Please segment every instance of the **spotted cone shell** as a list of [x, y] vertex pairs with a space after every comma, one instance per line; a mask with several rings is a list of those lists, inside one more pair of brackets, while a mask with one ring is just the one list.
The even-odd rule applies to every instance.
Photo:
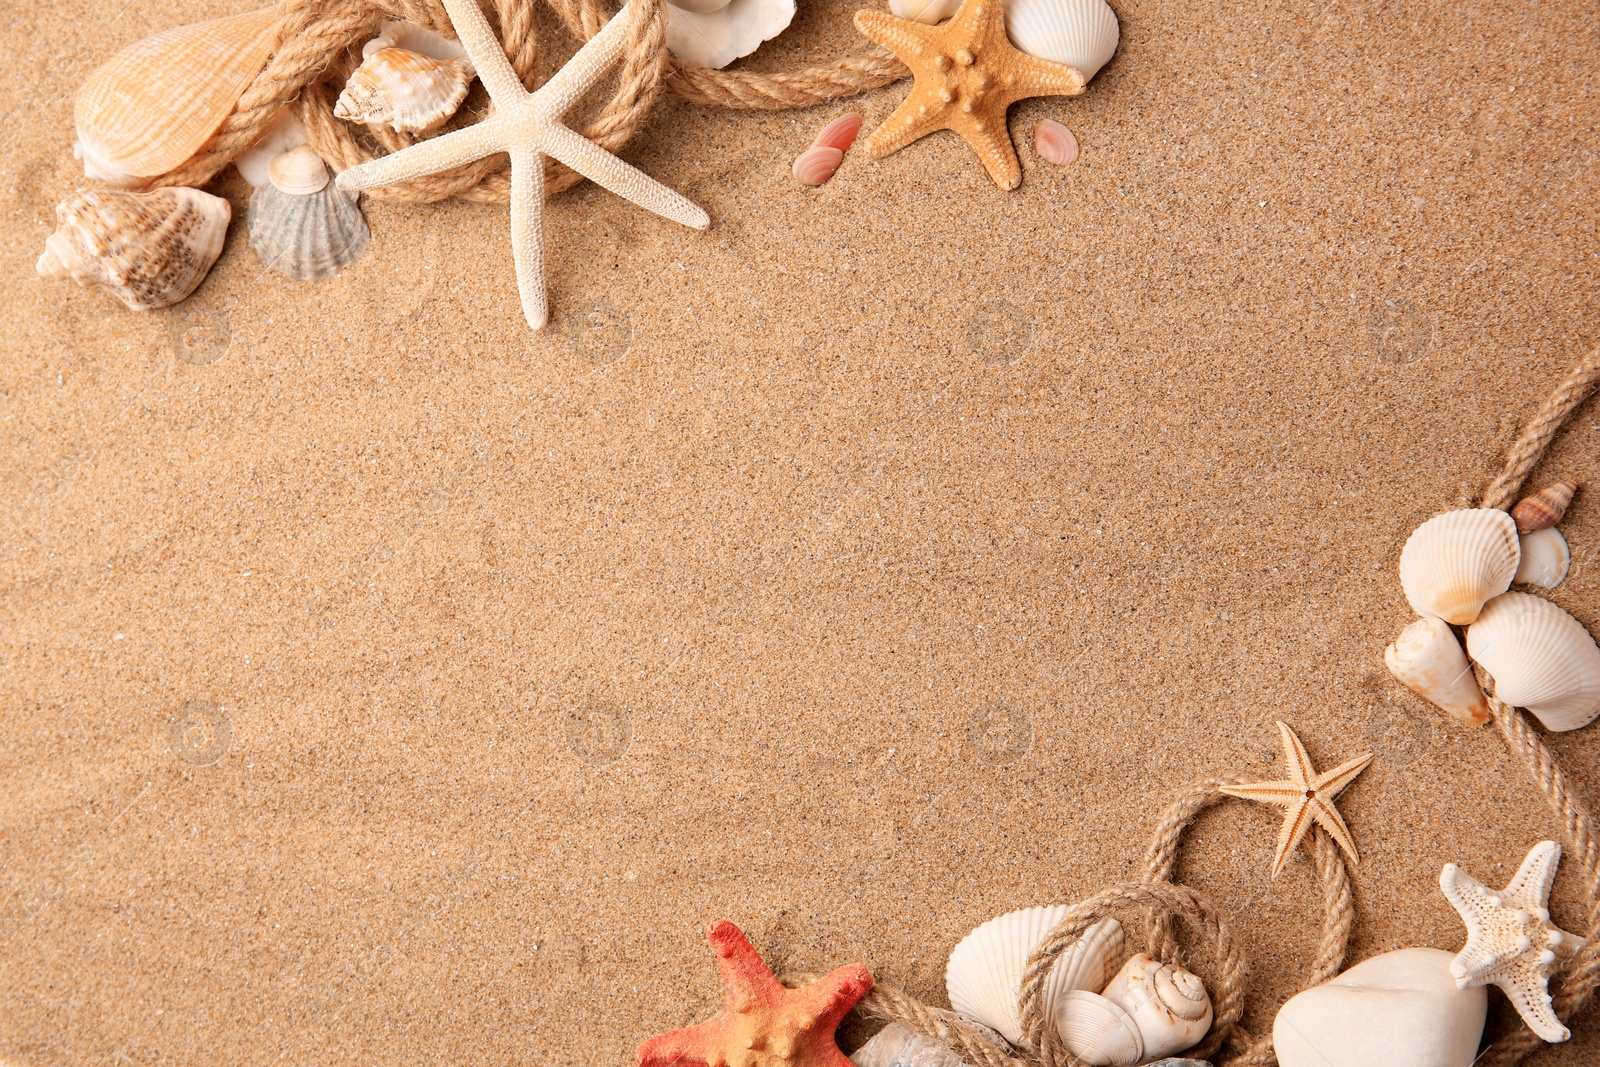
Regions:
[[171, 29], [126, 47], [92, 73], [75, 97], [74, 116], [86, 175], [126, 187], [139, 187], [185, 162], [209, 141], [235, 106], [245, 88], [264, 67], [271, 52], [277, 17], [276, 9], [271, 8]]
[[145, 192], [110, 189], [80, 191], [57, 206], [58, 230], [48, 239], [35, 267], [41, 276], [76, 280], [80, 285], [107, 291], [135, 311], [165, 307], [183, 300], [197, 288], [220, 254], [232, 213], [228, 201], [191, 188], [171, 187]]

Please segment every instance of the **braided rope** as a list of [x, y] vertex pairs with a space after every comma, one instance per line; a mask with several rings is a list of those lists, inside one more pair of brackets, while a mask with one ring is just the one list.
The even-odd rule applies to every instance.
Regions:
[[1538, 413], [1527, 424], [1507, 454], [1502, 470], [1486, 489], [1480, 507], [1509, 509], [1527, 476], [1541, 458], [1571, 413], [1600, 383], [1600, 345], [1575, 366], [1552, 393]]
[[[363, 136], [390, 153], [415, 143], [415, 138], [380, 128], [357, 127], [332, 117], [338, 89], [359, 63], [360, 47], [384, 18], [410, 21], [453, 39], [455, 35], [440, 0], [281, 0], [272, 56], [210, 142], [188, 161], [155, 181], [156, 186], [202, 186], [262, 135], [285, 108], [291, 108], [315, 151], [338, 171], [375, 158]], [[635, 0], [630, 7], [629, 40], [615, 90], [600, 113], [579, 133], [607, 150], [617, 152], [634, 136], [663, 89], [691, 102], [727, 108], [772, 110], [807, 107], [888, 84], [909, 74], [904, 65], [875, 44], [820, 66], [770, 74], [718, 70], [681, 63], [666, 52], [662, 0]], [[510, 198], [508, 158], [498, 154], [468, 165], [369, 192], [375, 198], [409, 202], [430, 202], [448, 198], [503, 202]], [[539, 50], [531, 0], [490, 0], [485, 4], [498, 19], [502, 43], [514, 69], [530, 90], [536, 88]], [[599, 0], [547, 0], [563, 24], [580, 42], [591, 39], [610, 19]], [[556, 160], [546, 160], [547, 196], [579, 183], [581, 177]]]

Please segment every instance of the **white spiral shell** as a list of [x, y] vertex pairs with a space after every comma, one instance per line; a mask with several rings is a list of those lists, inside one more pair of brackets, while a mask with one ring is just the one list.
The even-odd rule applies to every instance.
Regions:
[[[946, 971], [947, 989], [953, 1009], [963, 1016], [994, 1029], [1014, 1043], [1022, 1043], [1022, 1026], [1018, 1010], [1022, 977], [1028, 958], [1070, 908], [1065, 905], [1021, 909], [992, 919], [970, 932], [953, 950]], [[1041, 986], [1040, 1003], [1047, 1016], [1060, 995], [1069, 990], [1099, 990], [1108, 979], [1122, 951], [1123, 931], [1116, 919], [1107, 919], [1088, 927], [1080, 941], [1061, 955]]]
[[1135, 1022], [1142, 1037], [1145, 1057], [1159, 1057], [1190, 1048], [1204, 1038], [1213, 1020], [1212, 1004], [1204, 985], [1198, 977], [1176, 965], [1162, 963], [1143, 952], [1132, 957], [1104, 989], [1103, 995], [1125, 1011]]
[[1070, 990], [1063, 993], [1054, 1006], [1052, 1017], [1063, 1041], [1072, 1052], [1085, 1062], [1096, 1067], [1126, 1067], [1142, 1062], [1146, 1052], [1144, 1041], [1136, 1021], [1123, 1009], [1105, 996], [1082, 990]]
[[1467, 632], [1467, 653], [1493, 676], [1495, 693], [1504, 702], [1529, 710], [1551, 731], [1569, 731], [1586, 725], [1600, 715], [1600, 648], [1583, 624], [1558, 606], [1535, 595], [1512, 592], [1491, 599]]
[[1087, 82], [1111, 59], [1119, 43], [1120, 30], [1116, 14], [1105, 0], [1007, 0], [1005, 12], [1006, 29], [1011, 42], [1020, 50], [1035, 57], [1077, 68]]
[[1413, 532], [1402, 550], [1399, 571], [1406, 599], [1418, 614], [1438, 617], [1453, 625], [1468, 625], [1476, 619], [1485, 602], [1508, 589], [1520, 563], [1520, 546], [1514, 520], [1505, 512], [1497, 509], [1467, 509], [1448, 512], [1430, 519]]

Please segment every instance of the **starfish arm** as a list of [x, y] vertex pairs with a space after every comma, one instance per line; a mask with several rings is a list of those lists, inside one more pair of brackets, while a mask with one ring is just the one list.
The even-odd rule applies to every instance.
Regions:
[[548, 107], [547, 114], [558, 116], [563, 114], [578, 98], [595, 84], [623, 57], [628, 29], [629, 7], [625, 4], [618, 13], [539, 89], [538, 98], [542, 107]]
[[1514, 877], [1503, 892], [1505, 896], [1516, 898], [1531, 906], [1545, 907], [1561, 858], [1561, 849], [1558, 843], [1546, 840], [1537, 844], [1529, 851]]
[[1289, 764], [1290, 781], [1303, 788], [1308, 788], [1315, 772], [1306, 750], [1296, 734], [1284, 722], [1277, 722]]
[[938, 130], [949, 128], [944, 116], [939, 110], [929, 109], [929, 115], [919, 117], [918, 110], [923, 102], [915, 89], [892, 115], [872, 131], [862, 144], [871, 159], [881, 159]]
[[1220, 787], [1220, 791], [1229, 796], [1263, 803], [1279, 805], [1289, 805], [1304, 797], [1304, 789], [1289, 781], [1271, 781], [1269, 782], [1239, 784]]
[[529, 327], [542, 330], [548, 319], [548, 301], [544, 267], [543, 204], [544, 196], [544, 163], [537, 149], [526, 145], [512, 148], [511, 230], [513, 257], [520, 299]]
[[1315, 820], [1309, 802], [1303, 797], [1288, 808], [1280, 828], [1272, 870], [1272, 877], [1276, 878], [1280, 873], [1296, 849]]
[[718, 920], [710, 925], [707, 935], [719, 959], [719, 964], [727, 996], [727, 1010], [738, 1013], [744, 1012], [759, 1004], [781, 1003], [788, 994], [737, 925], [725, 920]]
[[1331, 770], [1316, 776], [1310, 786], [1321, 796], [1330, 801], [1341, 793], [1372, 762], [1373, 754], [1369, 752], [1355, 758]]
[[444, 0], [444, 6], [460, 43], [475, 66], [477, 74], [492, 100], [504, 104], [526, 94], [527, 90], [511, 65], [500, 41], [496, 38], [476, 0]]
[[545, 152], [606, 189], [654, 213], [695, 229], [705, 229], [709, 224], [709, 217], [702, 209], [684, 197], [581, 136], [558, 124], [553, 124], [541, 135], [540, 146]]
[[832, 1032], [849, 1011], [873, 987], [873, 978], [868, 969], [859, 963], [837, 968], [814, 983], [790, 994], [798, 1004], [803, 1015], [814, 1022], [817, 1029], [823, 1032]]
[[1491, 979], [1503, 990], [1523, 1021], [1543, 1040], [1550, 1043], [1559, 1043], [1570, 1039], [1570, 1031], [1555, 1014], [1545, 979], [1537, 975], [1529, 968], [1520, 968]]
[[1019, 98], [1039, 96], [1076, 96], [1084, 92], [1086, 83], [1081, 71], [1068, 65], [1048, 61], [1019, 52], [1016, 90], [1022, 94]]
[[720, 1034], [714, 1019], [713, 1021], [658, 1035], [643, 1042], [636, 1049], [636, 1061], [639, 1067], [678, 1067], [686, 1059], [701, 1055], [705, 1049], [714, 1047]]
[[916, 56], [921, 54], [932, 44], [933, 28], [891, 15], [887, 12], [863, 9], [856, 12], [854, 23], [860, 33], [876, 43], [888, 49], [903, 61], [907, 55]]
[[338, 175], [337, 186], [348, 193], [389, 185], [448, 170], [477, 160], [504, 149], [498, 125], [492, 118], [475, 125], [423, 141], [399, 151], [344, 170]]
[[1352, 864], [1359, 864], [1359, 855], [1351, 835], [1338, 810], [1329, 799], [1320, 794], [1307, 802], [1314, 820], [1348, 856]]
[[951, 124], [951, 128], [959, 132], [979, 157], [990, 177], [1003, 190], [1015, 189], [1021, 182], [1021, 166], [1010, 138], [1004, 107], [995, 109], [999, 114], [980, 121], [959, 121]]

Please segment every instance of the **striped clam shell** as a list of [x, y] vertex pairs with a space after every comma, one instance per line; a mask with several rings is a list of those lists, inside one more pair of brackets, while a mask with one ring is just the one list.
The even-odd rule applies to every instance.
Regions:
[[1586, 725], [1600, 715], [1600, 647], [1581, 622], [1553, 603], [1535, 595], [1510, 591], [1491, 600], [1467, 631], [1467, 653], [1493, 676], [1495, 694], [1506, 703], [1529, 710], [1551, 731], [1569, 731]]
[[1474, 622], [1484, 603], [1508, 589], [1521, 559], [1516, 525], [1509, 515], [1497, 509], [1467, 509], [1448, 512], [1430, 519], [1415, 530], [1402, 549], [1399, 570], [1406, 599], [1418, 614], [1438, 617], [1456, 626]]
[[1020, 50], [1035, 57], [1077, 68], [1087, 82], [1113, 57], [1119, 41], [1120, 30], [1116, 14], [1105, 0], [1007, 0], [1005, 11], [1006, 30], [1011, 42]]

